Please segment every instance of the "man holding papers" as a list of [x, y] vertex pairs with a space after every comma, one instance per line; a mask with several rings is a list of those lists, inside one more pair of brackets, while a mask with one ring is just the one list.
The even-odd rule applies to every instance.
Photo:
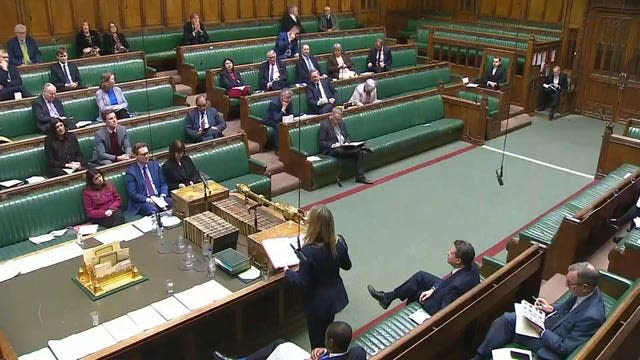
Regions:
[[565, 359], [571, 352], [591, 337], [605, 321], [605, 309], [603, 299], [597, 286], [599, 274], [597, 269], [589, 263], [581, 262], [569, 266], [566, 278], [566, 284], [571, 294], [567, 300], [555, 306], [550, 304], [545, 299], [537, 298], [534, 306], [545, 313], [544, 329], [538, 327], [539, 337], [524, 336], [516, 333], [516, 316], [514, 312], [504, 314], [493, 322], [483, 342], [477, 350], [477, 355], [473, 360], [490, 359], [492, 349], [499, 348], [509, 343], [514, 342], [524, 346], [536, 353], [538, 359], [553, 360]]
[[135, 143], [133, 151], [137, 161], [126, 170], [126, 187], [129, 198], [128, 211], [129, 215], [141, 215], [145, 216], [155, 213], [160, 209], [166, 209], [171, 207], [171, 199], [168, 194], [168, 187], [158, 161], [149, 161], [149, 151], [146, 143]]
[[555, 66], [552, 72], [546, 77], [539, 94], [539, 99], [538, 110], [540, 111], [544, 110], [547, 102], [547, 98], [551, 98], [551, 102], [549, 114], [549, 119], [552, 120], [560, 100], [561, 93], [567, 90], [568, 83], [566, 74], [562, 73], [559, 66]]
[[419, 301], [426, 312], [432, 315], [452, 302], [480, 282], [478, 267], [474, 262], [475, 250], [471, 244], [463, 240], [455, 240], [453, 245], [447, 253], [447, 261], [453, 268], [450, 274], [442, 278], [423, 271], [419, 271], [391, 292], [378, 291], [369, 284], [368, 289], [371, 296], [376, 299], [382, 308], [386, 309], [396, 298], [410, 302]]
[[365, 177], [365, 166], [367, 153], [373, 151], [360, 143], [356, 146], [351, 145], [348, 132], [346, 126], [342, 120], [343, 113], [341, 108], [333, 108], [331, 113], [328, 119], [322, 121], [319, 131], [319, 143], [320, 153], [338, 158], [349, 158], [355, 160], [356, 172], [356, 182], [366, 184], [372, 184], [372, 182]]

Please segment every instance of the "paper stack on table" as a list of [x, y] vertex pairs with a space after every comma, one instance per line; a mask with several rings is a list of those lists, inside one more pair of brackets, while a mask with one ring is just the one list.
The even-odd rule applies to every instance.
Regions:
[[107, 244], [115, 242], [124, 241], [129, 241], [133, 239], [137, 238], [143, 235], [143, 233], [131, 224], [127, 224], [121, 226], [115, 227], [101, 232], [93, 236], [97, 240], [103, 244]]
[[19, 356], [18, 360], [56, 360], [56, 358], [49, 348], [45, 346], [45, 348], [40, 349], [30, 353]]
[[4, 263], [0, 264], [0, 282], [10, 279], [16, 276], [20, 273], [20, 270], [18, 264], [13, 260], [9, 260]]
[[79, 333], [71, 335], [61, 340], [50, 340], [48, 343], [49, 347], [55, 355], [58, 360], [73, 360], [81, 358], [101, 350], [115, 344], [116, 341], [110, 333], [101, 324]]
[[76, 243], [69, 243], [41, 251], [16, 260], [20, 273], [25, 274], [29, 272], [53, 265], [82, 255], [82, 250]]
[[194, 310], [207, 305], [217, 300], [219, 300], [233, 293], [221, 285], [214, 280], [211, 280], [203, 284], [195, 286], [189, 289], [174, 295], [176, 298], [190, 310]]
[[171, 296], [165, 299], [151, 304], [151, 306], [167, 320], [171, 320], [178, 317], [188, 313], [189, 309], [182, 304], [178, 299], [173, 296]]
[[143, 331], [138, 326], [127, 314], [102, 324], [106, 329], [113, 337], [118, 342], [140, 333]]
[[140, 309], [130, 312], [127, 314], [133, 321], [137, 326], [137, 327], [143, 331], [162, 324], [166, 322], [162, 315], [149, 305]]

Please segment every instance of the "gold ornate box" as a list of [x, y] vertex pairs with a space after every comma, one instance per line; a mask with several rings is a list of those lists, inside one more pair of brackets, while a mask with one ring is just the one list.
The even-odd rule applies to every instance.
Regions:
[[[206, 206], [204, 202], [204, 188], [203, 183], [199, 183], [175, 190], [170, 193], [173, 201], [173, 214], [183, 219], [208, 210], [210, 206]], [[211, 180], [207, 182], [210, 191], [207, 197], [207, 202], [210, 203], [222, 199], [228, 198], [229, 194], [229, 190], [225, 187]]]

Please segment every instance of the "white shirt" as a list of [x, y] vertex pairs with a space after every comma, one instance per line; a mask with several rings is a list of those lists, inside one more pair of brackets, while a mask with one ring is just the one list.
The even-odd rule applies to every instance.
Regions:
[[320, 99], [318, 100], [317, 105], [320, 105], [324, 98], [324, 103], [328, 102], [328, 98], [327, 98], [322, 85], [321, 81], [319, 81], [316, 85], [314, 82], [314, 86], [320, 87], [319, 88], [321, 95]]
[[59, 62], [60, 65], [63, 72], [65, 76], [65, 85], [70, 84], [74, 81], [72, 79], [71, 76], [70, 71], [68, 67], [68, 63], [63, 63]]
[[273, 78], [270, 80], [273, 81], [279, 80], [279, 72], [278, 68], [277, 63], [272, 65], [272, 64], [269, 63], [269, 74], [270, 74], [272, 70], [270, 69], [273, 69]]
[[345, 139], [343, 134], [342, 133], [339, 124], [337, 125], [333, 125], [334, 130], [336, 134], [337, 140], [337, 141], [339, 144], [343, 144], [345, 143]]
[[[210, 128], [207, 115], [207, 111], [203, 112], [198, 111], [199, 117], [199, 126], [201, 130], [204, 130]], [[204, 127], [202, 126], [202, 122], [204, 119]]]
[[362, 105], [371, 104], [377, 101], [377, 92], [375, 88], [373, 90], [370, 94], [367, 94], [364, 89], [364, 83], [360, 84], [355, 88], [351, 98], [349, 101], [350, 102], [355, 105]]

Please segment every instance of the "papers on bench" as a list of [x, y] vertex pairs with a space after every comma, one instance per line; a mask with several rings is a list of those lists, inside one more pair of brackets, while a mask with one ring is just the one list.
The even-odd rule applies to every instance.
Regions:
[[32, 237], [29, 237], [29, 240], [35, 244], [39, 244], [52, 240], [56, 237], [62, 236], [66, 233], [68, 229], [64, 228], [66, 229], [54, 230], [50, 232], [50, 233]]
[[114, 337], [108, 332], [104, 326], [100, 325], [91, 328], [80, 333], [74, 334], [60, 340], [50, 340], [48, 343], [49, 347], [55, 355], [58, 360], [78, 359], [99, 351], [116, 343]]
[[273, 267], [277, 269], [299, 264], [299, 260], [292, 248], [292, 246], [297, 248], [297, 237], [281, 237], [283, 238], [264, 239], [261, 243]]
[[0, 265], [0, 282], [10, 279], [16, 276], [20, 273], [20, 270], [17, 263], [13, 260], [9, 260], [4, 263]]
[[18, 360], [57, 360], [56, 358], [48, 347], [43, 348], [30, 353], [19, 356]]
[[339, 146], [346, 149], [351, 149], [364, 145], [365, 142], [364, 141], [360, 141], [358, 142], [354, 142], [344, 143]]
[[18, 265], [21, 274], [25, 274], [29, 272], [53, 265], [82, 255], [82, 249], [76, 244], [72, 242], [59, 246], [44, 250], [28, 256], [15, 260]]
[[46, 178], [41, 176], [33, 176], [26, 179], [24, 180], [29, 184], [31, 184], [39, 182], [46, 180]]
[[98, 225], [96, 224], [82, 224], [84, 225], [79, 225], [76, 230], [76, 231], [80, 233], [80, 235], [88, 235], [96, 233], [98, 230]]
[[539, 331], [531, 324], [533, 323], [544, 329], [544, 323], [545, 315], [542, 311], [535, 309], [534, 305], [530, 304], [525, 299], [520, 303], [515, 303], [514, 305], [516, 317], [516, 324], [515, 333], [522, 335], [536, 338], [540, 338]]
[[143, 233], [131, 224], [127, 224], [120, 226], [116, 227], [106, 230], [94, 235], [94, 239], [98, 240], [103, 244], [107, 244], [115, 242], [124, 241], [129, 241], [139, 237], [143, 235]]
[[204, 306], [221, 299], [233, 293], [221, 285], [214, 280], [211, 280], [200, 285], [197, 285], [189, 289], [174, 295], [180, 302], [190, 310], [193, 310]]
[[305, 360], [310, 358], [310, 353], [309, 353], [295, 344], [290, 342], [286, 342], [277, 346], [271, 354], [267, 358], [267, 360]]
[[466, 87], [471, 88], [475, 88], [479, 87], [479, 84], [473, 83], [470, 83], [466, 84]]
[[306, 159], [306, 160], [311, 162], [318, 161], [322, 160], [323, 159], [317, 156], [308, 156]]
[[167, 320], [171, 320], [178, 317], [188, 313], [190, 310], [174, 297], [172, 296], [165, 299], [151, 304], [151, 306]]
[[136, 324], [137, 328], [143, 331], [162, 324], [167, 321], [150, 305], [140, 309], [130, 312], [126, 315]]
[[431, 315], [421, 308], [408, 317], [419, 325], [421, 324], [425, 321], [431, 318]]
[[142, 330], [138, 326], [127, 314], [102, 324], [105, 328], [113, 337], [118, 342], [126, 339], [132, 336], [139, 334]]
[[9, 188], [18, 185], [22, 184], [23, 182], [24, 181], [20, 180], [12, 179], [14, 180], [9, 180], [0, 182], [0, 186], [4, 187], [5, 188]]
[[79, 121], [77, 122], [76, 123], [76, 127], [80, 128], [91, 124], [94, 122], [92, 121]]
[[492, 356], [493, 360], [510, 360], [517, 359], [515, 360], [525, 359], [529, 360], [532, 359], [532, 352], [528, 350], [521, 349], [515, 348], [503, 348], [499, 349], [492, 350]]

